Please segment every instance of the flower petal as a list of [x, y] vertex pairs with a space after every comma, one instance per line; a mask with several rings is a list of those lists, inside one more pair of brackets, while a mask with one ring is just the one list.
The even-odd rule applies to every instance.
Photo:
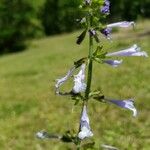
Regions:
[[59, 89], [61, 85], [65, 83], [73, 74], [73, 73], [76, 68], [75, 66], [71, 68], [64, 77], [61, 78], [56, 80], [57, 81], [55, 85], [56, 89], [55, 93], [58, 94], [60, 93]]
[[121, 63], [122, 65], [123, 60], [103, 60], [103, 62], [112, 66], [113, 67], [118, 67]]
[[134, 45], [129, 48], [128, 48], [124, 50], [119, 51], [106, 54], [106, 56], [143, 56], [148, 57], [147, 53], [143, 51], [141, 53], [141, 48], [139, 47], [135, 44]]
[[81, 69], [78, 74], [74, 76], [74, 85], [72, 91], [74, 94], [81, 93], [79, 92], [84, 92], [86, 89], [86, 85], [84, 79], [85, 81], [85, 72], [86, 64], [82, 64], [81, 67]]

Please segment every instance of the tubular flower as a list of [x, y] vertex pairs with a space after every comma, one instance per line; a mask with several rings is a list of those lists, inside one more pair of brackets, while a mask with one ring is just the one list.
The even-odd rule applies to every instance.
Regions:
[[104, 3], [104, 4], [101, 8], [101, 12], [104, 14], [109, 14], [110, 12], [110, 1], [109, 0], [105, 0]]
[[77, 93], [84, 92], [86, 90], [85, 77], [85, 72], [86, 64], [82, 64], [81, 67], [81, 68], [78, 74], [74, 76], [74, 85], [72, 91], [74, 94], [79, 94]]
[[135, 24], [132, 20], [131, 22], [127, 21], [121, 21], [123, 22], [119, 22], [110, 24], [107, 25], [107, 28], [120, 27], [126, 28], [132, 26], [133, 26], [134, 28]]
[[89, 123], [89, 119], [87, 114], [86, 105], [84, 105], [83, 108], [80, 121], [80, 132], [78, 134], [78, 138], [82, 140], [85, 138], [87, 138], [93, 136], [93, 134], [90, 127]]
[[109, 102], [114, 104], [120, 107], [131, 110], [132, 112], [133, 110], [133, 116], [136, 117], [137, 115], [137, 111], [134, 105], [134, 100], [133, 99], [123, 100], [117, 100], [105, 99], [106, 101], [110, 101]]
[[109, 24], [105, 27], [107, 28], [102, 29], [101, 32], [107, 39], [111, 39], [111, 34], [112, 28], [116, 27], [120, 27], [125, 28], [132, 26], [133, 26], [134, 28], [135, 24], [132, 20], [131, 22], [125, 21], [121, 21], [123, 22], [120, 22]]
[[147, 53], [144, 51], [139, 51], [142, 49], [135, 44], [134, 45], [127, 49], [119, 51], [106, 54], [106, 56], [141, 56], [148, 57]]
[[122, 65], [123, 60], [103, 60], [103, 62], [112, 66], [113, 67], [118, 67], [121, 63]]
[[63, 82], [65, 82], [72, 76], [75, 69], [76, 69], [75, 66], [73, 67], [69, 70], [65, 76], [59, 79], [56, 79], [57, 83], [56, 81], [55, 87], [56, 89], [55, 93], [57, 94], [61, 93], [59, 91], [60, 86], [63, 84], [65, 83]]

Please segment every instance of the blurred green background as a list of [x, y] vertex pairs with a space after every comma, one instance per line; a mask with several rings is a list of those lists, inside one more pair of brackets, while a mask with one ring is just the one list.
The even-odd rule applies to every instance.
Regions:
[[[50, 141], [47, 140], [43, 141], [36, 139], [35, 135], [38, 130], [46, 130], [51, 133], [63, 133], [67, 130], [73, 130], [78, 131], [81, 104], [74, 106], [74, 101], [67, 97], [59, 97], [54, 94], [54, 89], [55, 79], [63, 76], [76, 60], [87, 55], [88, 43], [87, 38], [81, 46], [76, 45], [75, 41], [80, 32], [79, 28], [75, 22], [77, 15], [75, 12], [80, 13], [78, 10], [78, 1], [68, 0], [34, 0], [30, 1], [26, 0], [0, 0], [0, 50], [1, 54], [0, 59], [0, 149], [5, 150], [45, 150], [49, 149], [56, 150], [69, 150], [74, 149], [74, 145], [59, 142], [54, 140]], [[104, 94], [110, 97], [119, 99], [130, 98], [135, 98], [137, 108], [139, 113], [137, 118], [133, 118], [131, 112], [126, 110], [120, 109], [112, 105], [103, 104], [90, 100], [88, 112], [97, 147], [102, 144], [112, 145], [122, 150], [149, 150], [150, 146], [150, 120], [149, 116], [150, 104], [150, 77], [150, 62], [149, 58], [130, 57], [124, 59], [123, 65], [117, 68], [112, 68], [106, 65], [94, 64], [94, 72], [92, 85], [92, 89], [102, 88]], [[135, 30], [129, 29], [120, 29], [113, 34], [113, 42], [109, 42], [105, 38], [101, 37], [105, 50], [114, 51], [129, 47], [133, 44], [137, 43], [144, 50], [149, 54], [150, 48], [150, 21], [148, 18], [150, 14], [148, 9], [149, 1], [131, 0], [133, 1], [112, 0], [113, 5], [111, 9], [112, 13], [110, 17], [110, 22], [124, 20], [137, 20], [137, 24]], [[10, 52], [22, 51], [26, 47], [26, 52], [7, 54]], [[66, 85], [65, 89], [70, 89], [72, 82]], [[45, 35], [54, 35], [49, 37]]]
[[[41, 36], [48, 35], [59, 34], [65, 32], [70, 32], [80, 27], [76, 24], [76, 19], [80, 19], [81, 13], [79, 9], [79, 4], [83, 1], [81, 0], [24, 0], [0, 0], [0, 54], [4, 53], [20, 51], [26, 48], [27, 44], [25, 43], [26, 39], [38, 37], [43, 37]], [[108, 20], [115, 21], [119, 21], [123, 19], [130, 21], [131, 20], [136, 20], [142, 18], [150, 18], [150, 10], [149, 8], [150, 4], [150, 0], [111, 0], [112, 5], [111, 6], [111, 14]]]

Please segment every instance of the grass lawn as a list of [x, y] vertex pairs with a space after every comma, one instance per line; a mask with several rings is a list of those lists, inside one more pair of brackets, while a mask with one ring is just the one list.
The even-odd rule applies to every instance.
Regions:
[[[73, 33], [60, 35], [31, 41], [30, 45], [26, 51], [20, 53], [3, 56], [0, 57], [0, 150], [67, 150], [74, 149], [74, 145], [70, 144], [65, 144], [54, 140], [50, 141], [46, 140], [41, 141], [35, 137], [35, 133], [40, 130], [46, 130], [52, 133], [63, 133], [64, 131], [73, 129], [77, 132], [79, 124], [79, 119], [81, 104], [74, 106], [74, 101], [67, 97], [59, 97], [54, 94], [54, 89], [55, 79], [63, 76], [72, 65], [74, 61], [86, 56], [88, 48], [87, 39], [81, 46], [75, 45], [75, 40], [79, 33], [78, 31]], [[123, 64], [117, 68], [113, 68], [107, 65], [103, 65], [94, 63], [94, 71], [92, 85], [93, 90], [101, 88], [107, 97], [119, 99], [135, 98], [138, 114], [138, 118], [133, 118], [131, 112], [117, 107], [113, 105], [109, 105], [90, 100], [88, 112], [90, 119], [92, 128], [97, 147], [101, 144], [107, 144], [117, 147], [121, 150], [149, 150], [150, 146], [150, 119], [149, 115], [150, 105], [150, 59], [141, 57], [128, 57], [124, 58]], [[103, 42], [105, 43], [104, 48], [109, 51], [113, 51], [127, 48], [136, 43], [150, 54], [150, 21], [142, 21], [137, 24], [135, 31], [131, 29], [122, 29], [113, 34], [113, 42], [110, 42], [102, 37]], [[70, 89], [70, 83], [64, 88]]]

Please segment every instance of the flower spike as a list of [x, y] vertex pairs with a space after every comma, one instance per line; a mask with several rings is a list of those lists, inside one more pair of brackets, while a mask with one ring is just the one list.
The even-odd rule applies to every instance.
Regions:
[[141, 56], [148, 57], [147, 53], [145, 51], [141, 51], [141, 48], [139, 47], [135, 44], [134, 45], [127, 49], [119, 51], [106, 54], [106, 56]]
[[133, 116], [136, 117], [137, 115], [137, 111], [134, 105], [134, 100], [133, 99], [123, 100], [118, 100], [106, 99], [105, 97], [105, 100], [118, 106], [122, 108], [128, 109], [132, 111], [133, 111]]
[[90, 127], [88, 115], [87, 114], [86, 105], [84, 105], [83, 108], [80, 121], [80, 132], [78, 134], [78, 138], [82, 140], [85, 138], [87, 138], [93, 136], [93, 134]]
[[72, 91], [74, 94], [79, 94], [77, 93], [84, 92], [86, 89], [86, 85], [84, 79], [85, 81], [85, 72], [86, 64], [85, 63], [81, 65], [81, 69], [78, 74], [74, 76], [74, 85]]

